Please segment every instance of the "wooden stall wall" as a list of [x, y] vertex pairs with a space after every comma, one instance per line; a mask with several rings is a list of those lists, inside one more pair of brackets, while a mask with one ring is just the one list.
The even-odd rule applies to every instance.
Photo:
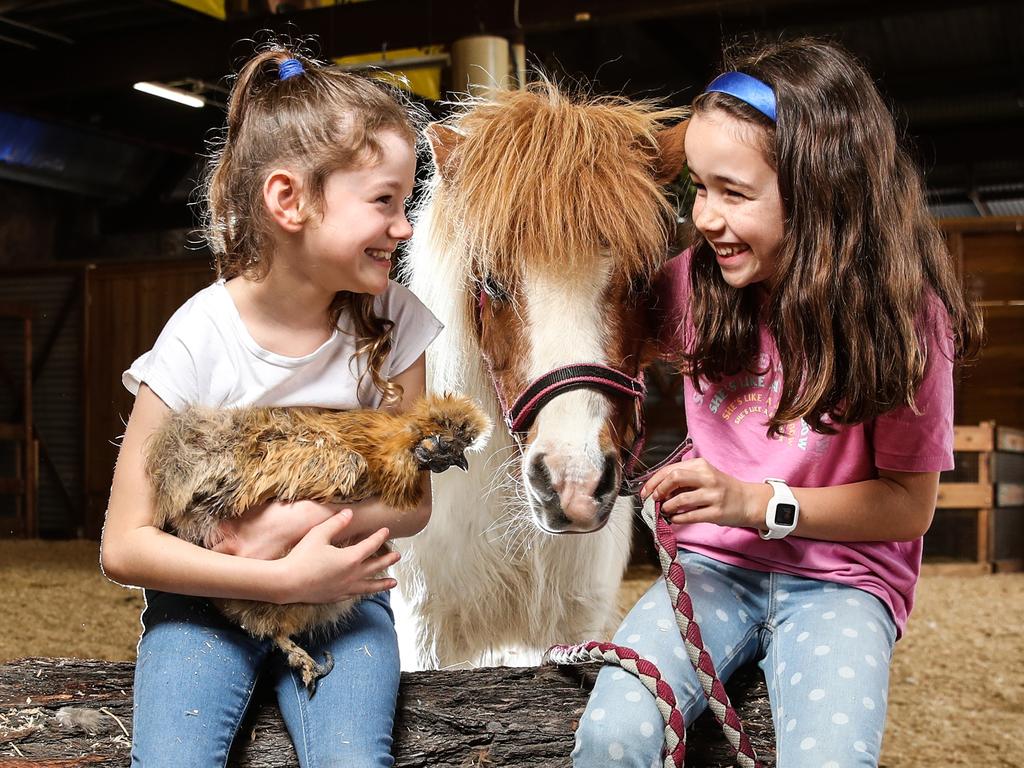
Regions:
[[[78, 535], [82, 508], [82, 432], [81, 428], [82, 312], [83, 265], [52, 265], [34, 268], [0, 269], [0, 422], [20, 421], [25, 411], [22, 401], [24, 390], [23, 379], [28, 372], [34, 452], [36, 508], [33, 523], [27, 527], [14, 525], [11, 515], [17, 499], [9, 493], [0, 494], [0, 535], [63, 537]], [[9, 432], [0, 441], [0, 476], [9, 481], [22, 450], [17, 450]], [[20, 306], [29, 322], [30, 366], [24, 365], [24, 323], [6, 311]]]
[[121, 384], [121, 375], [134, 359], [151, 347], [166, 321], [185, 300], [213, 280], [210, 263], [204, 259], [188, 261], [99, 265], [89, 270], [86, 278], [85, 359], [85, 494], [84, 535], [89, 538], [99, 538], [117, 454], [117, 441], [131, 412], [133, 397]]
[[975, 572], [1019, 570], [1024, 566], [1024, 431], [1024, 299], [1024, 218], [985, 218], [942, 221], [941, 225], [964, 280], [980, 300], [985, 324], [985, 339], [978, 364], [962, 371], [956, 386], [954, 413], [956, 433], [955, 469], [942, 473], [935, 519], [925, 538], [925, 558], [933, 569]]
[[956, 391], [955, 419], [958, 424], [976, 424], [983, 421], [994, 421], [1001, 426], [1024, 428], [1024, 217], [991, 217], [978, 219], [951, 219], [940, 222], [951, 251], [959, 263], [964, 278], [980, 299], [984, 315], [986, 338], [981, 357], [976, 366], [964, 371]]

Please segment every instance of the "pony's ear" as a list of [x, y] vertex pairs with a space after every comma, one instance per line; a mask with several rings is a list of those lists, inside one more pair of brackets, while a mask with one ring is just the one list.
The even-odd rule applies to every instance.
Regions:
[[451, 178], [453, 167], [451, 163], [451, 155], [462, 139], [461, 135], [451, 127], [436, 122], [428, 125], [426, 129], [427, 138], [430, 145], [435, 166], [442, 177], [447, 179]]
[[656, 181], [661, 184], [668, 184], [674, 181], [680, 174], [686, 162], [685, 158], [684, 139], [689, 120], [687, 119], [669, 128], [659, 131], [655, 136], [659, 149], [659, 156], [655, 171]]

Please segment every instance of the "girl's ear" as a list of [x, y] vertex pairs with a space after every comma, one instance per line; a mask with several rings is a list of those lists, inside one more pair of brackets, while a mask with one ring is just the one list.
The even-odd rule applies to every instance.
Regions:
[[684, 144], [685, 134], [690, 120], [686, 119], [669, 128], [659, 131], [655, 136], [659, 149], [659, 156], [655, 170], [656, 181], [660, 184], [668, 184], [676, 180], [682, 171], [686, 161]]
[[452, 162], [452, 153], [464, 137], [452, 128], [441, 123], [430, 123], [426, 129], [426, 134], [431, 150], [434, 163], [439, 174], [446, 180], [451, 179], [454, 172], [454, 166]]
[[287, 233], [296, 233], [301, 230], [305, 220], [305, 213], [303, 209], [302, 188], [299, 178], [291, 171], [284, 169], [275, 169], [267, 175], [263, 188], [264, 203], [273, 221]]

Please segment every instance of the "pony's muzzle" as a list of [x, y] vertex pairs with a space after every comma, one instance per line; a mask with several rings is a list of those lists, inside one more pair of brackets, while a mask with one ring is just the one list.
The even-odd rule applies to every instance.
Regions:
[[532, 510], [539, 526], [550, 533], [584, 533], [598, 530], [606, 524], [616, 499], [620, 480], [618, 463], [614, 455], [604, 454], [600, 467], [581, 466], [579, 461], [566, 461], [539, 452], [530, 461], [524, 473]]

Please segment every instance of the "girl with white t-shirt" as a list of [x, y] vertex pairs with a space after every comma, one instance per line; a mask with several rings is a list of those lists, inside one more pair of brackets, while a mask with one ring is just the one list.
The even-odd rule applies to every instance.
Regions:
[[[110, 579], [147, 588], [136, 674], [132, 764], [179, 766], [224, 765], [259, 676], [269, 677], [301, 765], [391, 766], [391, 732], [399, 678], [396, 636], [387, 594], [395, 580], [375, 577], [399, 558], [378, 552], [387, 538], [414, 535], [430, 517], [429, 481], [424, 476], [425, 498], [415, 512], [400, 514], [373, 498], [340, 510], [311, 502], [271, 503], [252, 510], [222, 529], [223, 541], [212, 551], [195, 546], [153, 526], [153, 496], [144, 471], [145, 440], [171, 413], [193, 403], [220, 408], [257, 405], [400, 409], [425, 392], [424, 350], [441, 326], [410, 292], [389, 280], [392, 252], [412, 231], [403, 209], [414, 184], [416, 133], [409, 109], [383, 85], [326, 67], [277, 46], [256, 55], [242, 68], [231, 94], [225, 139], [207, 179], [208, 239], [217, 259], [218, 281], [189, 299], [170, 319], [153, 347], [124, 373], [124, 384], [137, 396], [117, 461], [102, 543], [102, 565]], [[312, 697], [269, 641], [258, 641], [222, 617], [205, 597], [248, 599], [276, 603], [323, 603], [369, 595], [344, 624], [302, 640], [315, 659], [331, 652], [336, 664]]]

